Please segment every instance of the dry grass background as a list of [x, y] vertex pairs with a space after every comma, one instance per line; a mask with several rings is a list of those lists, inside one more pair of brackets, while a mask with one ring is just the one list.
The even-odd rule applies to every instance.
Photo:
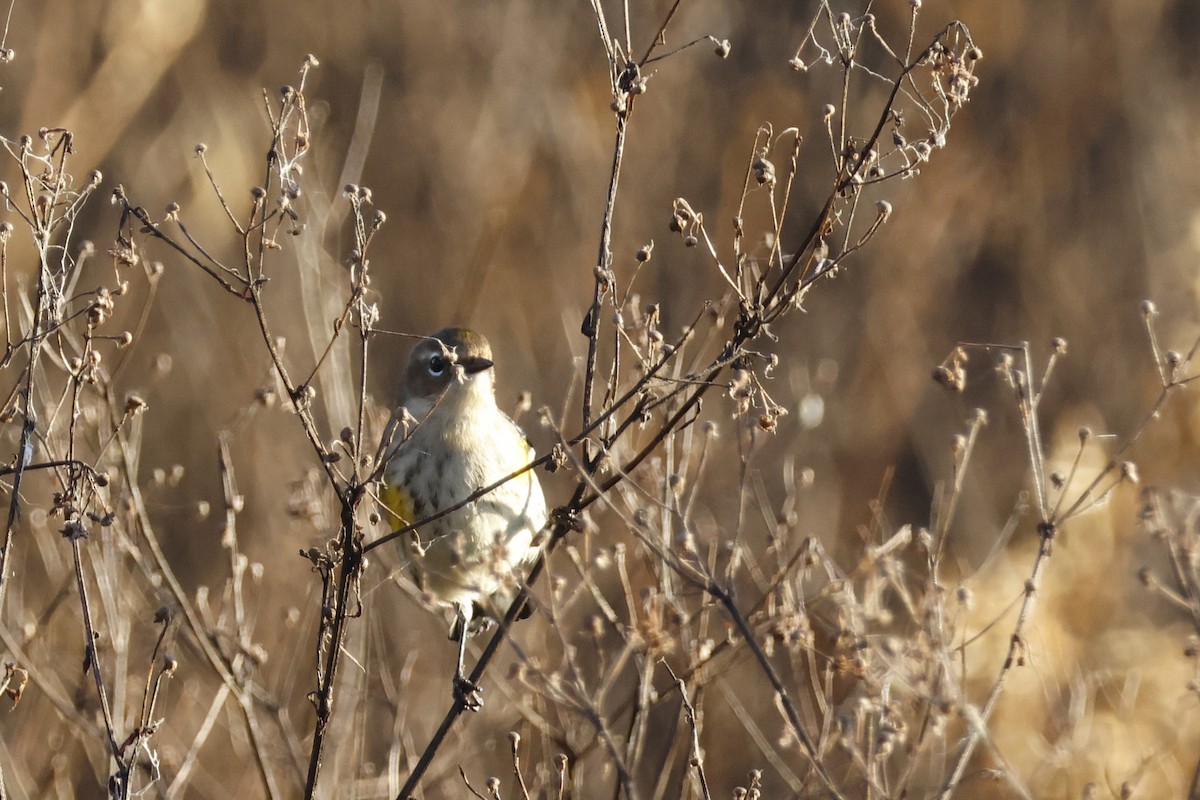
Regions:
[[[1030, 342], [1043, 360], [1055, 335], [1071, 342], [1045, 395], [1044, 432], [1052, 468], [1069, 468], [1079, 426], [1126, 438], [1153, 404], [1159, 385], [1138, 303], [1156, 301], [1162, 346], [1185, 350], [1199, 331], [1196, 294], [1200, 244], [1200, 72], [1194, 62], [1200, 7], [1190, 0], [1011, 3], [926, 1], [920, 30], [926, 37], [951, 17], [965, 20], [985, 54], [981, 83], [943, 151], [914, 180], [887, 185], [895, 211], [881, 235], [775, 331], [784, 363], [771, 391], [791, 412], [750, 460], [773, 504], [782, 502], [784, 459], [814, 470], [815, 484], [799, 496], [797, 531], [818, 538], [845, 571], [899, 524], [929, 525], [930, 507], [954, 473], [953, 441], [977, 406], [989, 409], [946, 561], [974, 594], [967, 630], [1001, 621], [970, 648], [961, 668], [976, 696], [994, 680], [1038, 539], [1028, 512], [998, 554], [992, 551], [1030, 479], [1020, 420], [987, 355], [973, 350], [964, 393], [946, 392], [928, 376], [957, 342]], [[266, 138], [260, 90], [292, 82], [305, 52], [322, 59], [307, 85], [316, 151], [306, 166], [306, 191], [337, 198], [348, 153], [389, 221], [371, 249], [383, 327], [417, 333], [460, 321], [487, 333], [496, 347], [502, 405], [529, 389], [534, 405], [562, 409], [586, 343], [577, 330], [588, 301], [611, 152], [612, 112], [592, 11], [584, 3], [119, 1], [99, 4], [52, 0], [15, 4], [6, 41], [17, 57], [0, 68], [0, 133], [9, 138], [59, 124], [73, 131], [79, 174], [94, 166], [153, 212], [179, 202], [198, 238], [237, 253], [192, 148], [198, 141], [234, 203], [262, 179]], [[325, 542], [337, 522], [316, 514], [330, 498], [303, 492], [316, 464], [291, 416], [254, 405], [254, 391], [272, 382], [251, 314], [199, 273], [163, 250], [164, 272], [144, 330], [115, 384], [146, 399], [150, 410], [138, 419], [146, 500], [170, 562], [191, 594], [208, 587], [214, 618], [224, 619], [229, 560], [221, 546], [219, 513], [201, 520], [196, 504], [221, 505], [217, 433], [227, 429], [245, 508], [238, 521], [241, 550], [263, 573], [246, 587], [251, 636], [269, 656], [255, 678], [283, 703], [281, 718], [303, 735], [309, 732], [316, 580], [297, 550]], [[1186, 797], [1200, 750], [1200, 673], [1183, 649], [1196, 631], [1187, 614], [1137, 579], [1144, 566], [1167, 578], [1164, 548], [1139, 525], [1139, 490], [1123, 485], [1106, 505], [1073, 521], [1061, 535], [1029, 630], [1027, 663], [1013, 673], [962, 797], [1019, 796], [991, 773], [1000, 755], [1034, 797], [1119, 796], [1124, 781], [1137, 798]], [[705, 259], [666, 231], [673, 197], [685, 197], [727, 238], [755, 129], [765, 121], [817, 132], [821, 105], [836, 99], [836, 75], [787, 68], [814, 9], [807, 3], [686, 1], [671, 33], [680, 43], [708, 32], [733, 43], [728, 61], [702, 46], [660, 65], [637, 109], [615, 221], [615, 263], [629, 267], [634, 250], [653, 238], [657, 249], [639, 279], [644, 301], [661, 303], [668, 337], [724, 287]], [[329, 796], [389, 796], [395, 702], [411, 735], [427, 737], [447, 705], [452, 652], [441, 621], [386, 579], [395, 558], [380, 554], [367, 572], [360, 650], [368, 696], [336, 741]], [[89, 720], [97, 714], [72, 599], [73, 583], [42, 585], [64, 557], [45, 494], [30, 493], [14, 543], [16, 576], [4, 597], [5, 658], [34, 669]], [[36, 682], [0, 722], [0, 761], [10, 796], [99, 796], [108, 769], [99, 739], [73, 731]], [[503, 680], [503, 656], [484, 712], [461, 721], [425, 796], [466, 796], [454, 770], [460, 763], [476, 786], [508, 769], [504, 733], [518, 723]], [[1145, 485], [1199, 494], [1196, 402], [1180, 392], [1130, 452]], [[195, 737], [216, 686], [182, 633], [171, 638], [181, 668], [169, 684], [156, 743], [166, 786]], [[260, 796], [263, 791], [234, 711], [222, 711], [182, 797]], [[743, 716], [716, 699], [707, 715], [713, 796], [728, 796], [751, 768], [764, 769], [764, 796], [789, 796], [786, 782], [740, 731]], [[149, 587], [113, 604], [130, 616], [130, 695], [136, 699], [157, 630], [144, 612], [159, 605]], [[722, 458], [707, 473], [705, 518], [716, 532], [736, 525], [737, 470]], [[782, 729], [771, 698], [742, 661], [727, 676], [770, 740]], [[405, 340], [382, 338], [373, 349], [371, 393], [386, 403], [408, 350]], [[117, 210], [97, 198], [84, 211], [78, 231], [104, 252], [116, 231]], [[796, 202], [812, 205], [829, 183], [827, 157], [800, 171]], [[294, 764], [308, 753], [278, 745], [271, 754], [285, 797], [299, 793]], [[909, 4], [888, 1], [873, 8], [883, 29], [903, 33]], [[298, 301], [281, 273], [272, 309], [279, 319], [298, 318]], [[635, 11], [633, 26], [645, 39], [666, 11], [663, 3]], [[825, 407], [819, 426], [802, 425], [799, 403], [819, 396]], [[416, 657], [407, 699], [388, 694], [408, 657]], [[16, 237], [10, 255], [10, 281], [33, 274]], [[365, 87], [379, 90], [373, 124], [357, 127]], [[290, 355], [305, 361], [302, 324], [285, 325]], [[730, 404], [718, 397], [705, 413], [727, 427]], [[530, 416], [525, 422], [543, 453], [554, 441]], [[345, 228], [324, 239], [332, 253], [349, 247]], [[579, 796], [613, 796], [609, 775]], [[567, 481], [545, 477], [553, 502], [569, 489]], [[536, 650], [541, 628], [515, 633]], [[1102, 468], [1106, 457], [1092, 452], [1082, 470]]]

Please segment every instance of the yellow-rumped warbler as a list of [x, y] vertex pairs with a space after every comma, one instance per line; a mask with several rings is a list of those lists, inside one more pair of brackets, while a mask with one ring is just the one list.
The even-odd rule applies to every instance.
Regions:
[[[486, 337], [461, 327], [448, 327], [428, 336], [413, 349], [403, 377], [401, 404], [396, 412], [410, 423], [407, 434], [391, 451], [381, 499], [393, 514], [395, 529], [440, 512], [531, 463], [535, 454], [523, 431], [496, 404], [492, 352]], [[455, 696], [474, 709], [479, 706], [478, 689], [464, 677], [465, 636], [486, 628], [502, 616], [515, 598], [527, 570], [538, 555], [548, 511], [538, 479], [531, 469], [467, 504], [417, 528], [401, 546], [402, 555], [419, 586], [441, 602], [454, 608], [456, 616], [449, 635], [458, 642], [458, 657], [454, 683]]]

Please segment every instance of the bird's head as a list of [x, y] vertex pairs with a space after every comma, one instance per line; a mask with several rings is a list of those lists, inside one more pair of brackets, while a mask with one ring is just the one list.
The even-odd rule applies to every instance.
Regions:
[[494, 403], [494, 373], [491, 348], [486, 338], [482, 335], [461, 327], [447, 327], [428, 336], [413, 348], [403, 377], [402, 394], [405, 404], [416, 417], [420, 418], [436, 405], [458, 406], [482, 401]]

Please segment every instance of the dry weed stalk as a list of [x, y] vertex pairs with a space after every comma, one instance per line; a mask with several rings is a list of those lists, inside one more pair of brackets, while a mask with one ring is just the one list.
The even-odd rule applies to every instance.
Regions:
[[[77, 718], [78, 735], [104, 741], [109, 795], [124, 798], [158, 777], [159, 763], [155, 745], [164, 680], [175, 673], [177, 661], [163, 650], [171, 620], [169, 612], [155, 614], [156, 640], [148, 659], [140, 710], [132, 715], [127, 708], [131, 625], [120, 609], [122, 601], [111, 581], [127, 569], [118, 563], [120, 549], [138, 534], [117, 502], [123, 478], [115, 473], [130, 456], [126, 441], [145, 405], [136, 395], [117, 400], [112, 376], [120, 370], [136, 335], [129, 331], [113, 332], [113, 316], [131, 290], [129, 281], [140, 273], [151, 297], [162, 265], [142, 263], [116, 250], [106, 286], [80, 289], [85, 267], [97, 256], [90, 242], [77, 243], [74, 231], [85, 204], [101, 183], [101, 175], [94, 171], [80, 184], [72, 173], [73, 137], [68, 130], [48, 128], [2, 145], [20, 177], [16, 190], [0, 182], [0, 194], [21, 228], [7, 221], [0, 228], [0, 277], [2, 281], [5, 351], [0, 367], [15, 379], [5, 397], [0, 417], [6, 426], [19, 422], [13, 461], [1, 471], [9, 478], [6, 531], [0, 551], [0, 596], [7, 595], [15, 574], [11, 562], [20, 543], [14, 538], [18, 523], [27, 514], [38, 519], [60, 518], [60, 532], [69, 549], [69, 560], [44, 561], [44, 580], [73, 583], [84, 643], [82, 663], [94, 686], [101, 722], [99, 727], [83, 719], [64, 701], [53, 673], [13, 663], [7, 667], [7, 691], [15, 704], [27, 679], [69, 718]], [[33, 287], [9, 275], [13, 256], [32, 259]], [[20, 643], [6, 630], [6, 647], [20, 660], [32, 640]], [[24, 509], [29, 497], [38, 497], [31, 512]], [[43, 510], [42, 497], [53, 498], [48, 512]], [[135, 721], [129, 730], [124, 729], [127, 717]]]
[[[1021, 595], [1004, 660], [981, 705], [975, 707], [968, 698], [966, 687], [955, 679], [949, 649], [944, 668], [944, 681], [955, 696], [968, 727], [965, 736], [955, 745], [956, 755], [938, 796], [949, 799], [961, 786], [973, 753], [981, 743], [990, 745], [987, 725], [1002, 696], [1014, 668], [1026, 664], [1029, 646], [1025, 638], [1057, 539], [1070, 521], [1105, 503], [1118, 486], [1139, 484], [1137, 464], [1123, 458], [1159, 416], [1169, 399], [1200, 376], [1187, 374], [1200, 347], [1199, 336], [1185, 355], [1161, 349], [1155, 321], [1159, 312], [1151, 301], [1143, 301], [1141, 310], [1160, 384], [1158, 396], [1139, 424], [1108, 455], [1104, 464], [1079, 490], [1074, 487], [1087, 448], [1100, 446], [1090, 428], [1080, 427], [1076, 454], [1066, 475], [1048, 471], [1041, 405], [1059, 360], [1067, 355], [1067, 341], [1056, 336], [1050, 344], [1050, 354], [1039, 378], [1028, 341], [1017, 345], [962, 343], [934, 372], [934, 379], [956, 392], [965, 389], [967, 350], [998, 351], [995, 369], [1012, 391], [1020, 417], [1030, 473], [1039, 544]], [[1176, 515], [1155, 490], [1147, 490], [1143, 519], [1167, 541], [1175, 580], [1186, 598], [1195, 591], [1195, 582], [1178, 558], [1178, 529], [1169, 521]], [[961, 477], [975, 444], [979, 425], [987, 420], [980, 410], [970, 434], [955, 447], [959, 474], [937, 528], [936, 548], [928, 566], [935, 586], [941, 586], [939, 567], [955, 506], [962, 488]], [[1023, 796], [1031, 796], [997, 751], [991, 753], [1002, 768], [996, 772]], [[946, 619], [939, 619], [938, 630], [953, 630]], [[1185, 608], [1196, 604], [1180, 598]], [[958, 648], [964, 652], [968, 641]], [[938, 604], [939, 616], [945, 610]]]
[[[317, 60], [309, 55], [301, 67], [298, 87], [284, 86], [277, 101], [263, 94], [271, 135], [263, 186], [251, 189], [249, 210], [240, 215], [229, 202], [207, 160], [207, 146], [195, 147], [216, 196], [241, 244], [239, 262], [230, 267], [190, 234], [178, 203], [169, 204], [164, 222], [155, 222], [144, 208], [132, 204], [119, 186], [113, 196], [122, 208], [117, 244], [136, 253], [139, 233], [161, 243], [202, 270], [223, 289], [251, 306], [276, 378], [309, 443], [338, 502], [339, 531], [324, 548], [301, 550], [321, 580], [321, 614], [315, 654], [316, 688], [308, 695], [317, 714], [306, 779], [306, 797], [316, 792], [334, 712], [334, 698], [349, 622], [361, 615], [360, 583], [363, 567], [363, 502], [382, 470], [374, 442], [366, 440], [368, 344], [379, 313], [369, 297], [369, 245], [387, 217], [373, 209], [369, 188], [347, 184], [344, 192], [353, 221], [354, 246], [349, 255], [349, 278], [339, 315], [329, 322], [309, 321], [316, 329], [333, 328], [304, 380], [293, 379], [264, 303], [272, 252], [282, 249], [281, 236], [302, 234], [306, 229], [297, 210], [304, 159], [312, 146], [304, 85]], [[354, 379], [357, 409], [332, 444], [318, 426], [313, 407], [319, 378], [345, 379], [350, 373], [348, 365], [327, 362], [342, 336], [353, 329], [361, 367]], [[232, 522], [226, 528], [235, 577], [239, 568]], [[240, 623], [238, 581], [234, 580], [235, 619]], [[228, 477], [229, 469], [223, 449], [222, 471]]]

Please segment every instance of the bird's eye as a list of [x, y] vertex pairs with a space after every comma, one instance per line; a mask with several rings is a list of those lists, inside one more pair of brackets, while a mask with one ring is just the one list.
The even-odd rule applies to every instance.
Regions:
[[444, 373], [447, 365], [447, 359], [441, 355], [435, 354], [430, 358], [428, 368], [430, 375], [435, 376], [439, 376]]

